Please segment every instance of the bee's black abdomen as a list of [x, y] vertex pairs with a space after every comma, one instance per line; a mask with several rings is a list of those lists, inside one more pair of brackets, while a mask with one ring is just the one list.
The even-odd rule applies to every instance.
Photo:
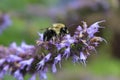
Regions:
[[53, 38], [53, 37], [57, 35], [55, 31], [50, 29], [51, 30], [46, 30], [44, 33], [43, 39], [44, 41], [48, 41]]

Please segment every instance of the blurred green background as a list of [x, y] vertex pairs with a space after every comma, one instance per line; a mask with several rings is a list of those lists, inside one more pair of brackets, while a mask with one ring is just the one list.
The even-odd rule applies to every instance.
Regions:
[[[97, 35], [99, 35], [106, 39], [108, 43], [106, 45], [104, 42], [97, 48], [98, 54], [93, 53], [87, 60], [87, 67], [82, 66], [84, 65], [78, 64], [73, 65], [71, 61], [69, 61], [69, 60], [62, 63], [62, 69], [59, 69], [57, 74], [48, 73], [48, 80], [119, 80], [120, 78], [120, 44], [120, 27], [119, 23], [120, 19], [120, 0], [0, 0], [0, 11], [6, 12], [6, 13], [10, 15], [12, 21], [12, 25], [4, 30], [2, 34], [0, 34], [0, 45], [9, 46], [9, 44], [15, 41], [18, 45], [19, 44], [23, 41], [24, 41], [29, 44], [35, 44], [35, 40], [39, 38], [37, 34], [37, 32], [44, 32], [39, 30], [42, 28], [49, 27], [52, 23], [59, 22], [66, 24], [70, 31], [73, 32], [72, 30], [77, 25], [81, 24], [81, 21], [86, 21], [89, 25], [97, 21], [102, 20], [107, 20], [105, 21], [107, 22], [100, 24], [106, 28], [100, 30], [101, 32]], [[5, 75], [7, 76], [3, 79], [6, 80], [12, 80], [14, 79], [10, 76]], [[30, 75], [26, 75], [28, 76], [25, 76], [25, 80], [27, 80]]]

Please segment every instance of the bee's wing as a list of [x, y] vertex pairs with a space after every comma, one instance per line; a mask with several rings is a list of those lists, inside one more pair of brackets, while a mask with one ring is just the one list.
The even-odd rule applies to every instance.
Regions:
[[40, 31], [48, 29], [49, 28], [42, 28], [38, 30], [40, 30]]

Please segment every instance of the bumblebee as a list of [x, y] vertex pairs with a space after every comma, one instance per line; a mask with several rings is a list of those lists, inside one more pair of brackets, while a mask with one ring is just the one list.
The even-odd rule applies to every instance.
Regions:
[[44, 41], [48, 41], [57, 37], [58, 36], [64, 36], [64, 35], [69, 33], [68, 29], [67, 28], [64, 24], [60, 23], [56, 23], [52, 25], [52, 27], [47, 28], [43, 35], [43, 39]]

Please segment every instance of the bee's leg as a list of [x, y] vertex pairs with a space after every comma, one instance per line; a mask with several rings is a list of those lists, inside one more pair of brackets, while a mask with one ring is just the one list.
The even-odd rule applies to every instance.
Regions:
[[68, 27], [65, 27], [60, 29], [60, 34], [59, 34], [61, 37], [64, 36], [64, 35], [69, 33], [68, 29], [66, 28]]
[[54, 37], [52, 37], [52, 41], [54, 42], [56, 38]]
[[47, 39], [45, 35], [44, 34], [43, 40], [46, 41]]
[[53, 43], [54, 42], [55, 42], [57, 38], [57, 36], [55, 32], [52, 36]]
[[50, 31], [46, 31], [45, 33], [44, 31], [43, 39], [44, 41], [48, 41], [50, 39], [49, 32]]
[[54, 42], [56, 39], [57, 34], [56, 33], [54, 30], [51, 30], [51, 37]]

